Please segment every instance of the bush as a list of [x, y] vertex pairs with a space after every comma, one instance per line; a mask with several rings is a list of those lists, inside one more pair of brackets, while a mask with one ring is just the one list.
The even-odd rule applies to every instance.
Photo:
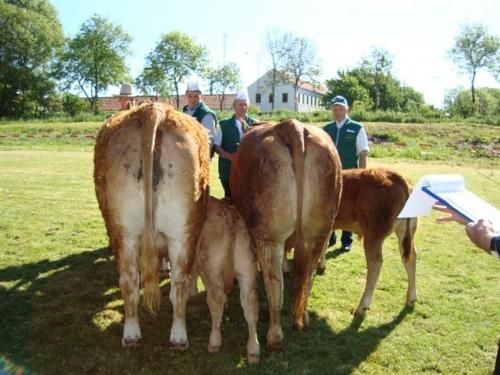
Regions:
[[77, 95], [65, 93], [62, 98], [62, 104], [64, 112], [71, 117], [75, 117], [76, 115], [86, 111], [89, 111], [90, 109], [87, 102], [83, 100], [79, 97]]

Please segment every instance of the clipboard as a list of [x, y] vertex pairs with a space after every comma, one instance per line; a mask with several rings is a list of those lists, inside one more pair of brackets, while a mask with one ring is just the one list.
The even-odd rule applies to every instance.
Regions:
[[448, 207], [465, 218], [468, 222], [475, 222], [480, 219], [486, 219], [492, 221], [495, 233], [500, 233], [500, 211], [492, 205], [485, 201], [475, 194], [466, 189], [464, 178], [460, 175], [426, 175], [421, 178], [413, 190], [398, 218], [404, 218], [422, 216], [426, 215], [430, 213], [434, 204], [439, 202]]

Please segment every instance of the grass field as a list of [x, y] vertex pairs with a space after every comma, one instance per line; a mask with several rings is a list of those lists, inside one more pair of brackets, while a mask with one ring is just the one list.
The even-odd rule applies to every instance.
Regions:
[[[123, 307], [113, 260], [110, 256], [103, 223], [94, 196], [92, 176], [92, 139], [81, 136], [64, 138], [68, 131], [46, 143], [43, 137], [11, 137], [13, 128], [25, 129], [14, 124], [0, 126], [0, 146], [0, 199], [3, 205], [0, 226], [0, 356], [35, 373], [44, 374], [227, 374], [231, 373], [252, 374], [402, 374], [443, 373], [486, 374], [492, 372], [500, 331], [500, 292], [500, 261], [483, 253], [468, 242], [461, 227], [456, 224], [435, 224], [436, 214], [422, 219], [417, 234], [417, 285], [418, 301], [414, 309], [404, 309], [406, 282], [395, 241], [392, 236], [386, 241], [382, 271], [370, 310], [364, 320], [353, 319], [351, 311], [358, 303], [364, 287], [365, 269], [364, 255], [358, 242], [348, 254], [329, 249], [326, 275], [316, 277], [309, 306], [311, 325], [307, 332], [299, 333], [291, 329], [289, 293], [285, 293], [284, 320], [285, 352], [271, 356], [265, 353], [265, 336], [268, 325], [267, 302], [260, 282], [260, 318], [258, 331], [263, 353], [260, 365], [248, 367], [245, 362], [246, 324], [239, 306], [237, 290], [231, 294], [222, 327], [223, 343], [220, 354], [210, 355], [206, 352], [210, 322], [204, 291], [189, 302], [187, 317], [190, 348], [184, 353], [169, 351], [168, 340], [172, 311], [168, 298], [169, 282], [162, 283], [162, 306], [156, 319], [141, 309], [142, 347], [124, 350], [120, 344], [123, 321]], [[445, 162], [440, 156], [430, 160], [399, 158], [395, 155], [379, 156], [369, 161], [371, 166], [385, 166], [400, 172], [415, 182], [423, 175], [431, 173], [458, 173], [464, 175], [469, 189], [500, 208], [498, 157], [480, 155], [474, 158], [443, 147], [443, 151], [450, 155]], [[222, 195], [213, 162], [211, 192], [217, 196]], [[500, 129], [486, 135], [479, 132], [487, 144], [498, 144]], [[446, 143], [451, 141], [444, 135], [435, 142]], [[428, 150], [440, 155], [440, 148]]]

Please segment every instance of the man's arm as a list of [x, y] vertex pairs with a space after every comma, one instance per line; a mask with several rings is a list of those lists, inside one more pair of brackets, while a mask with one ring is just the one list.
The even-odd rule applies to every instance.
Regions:
[[367, 168], [367, 153], [369, 153], [365, 150], [366, 151], [362, 151], [358, 156], [359, 156], [359, 168], [363, 168], [361, 169]]
[[490, 247], [492, 243], [495, 244], [495, 235], [492, 223], [489, 221], [480, 219], [475, 223], [468, 223], [465, 227], [466, 232], [469, 238], [473, 244], [487, 252], [491, 254], [492, 251], [496, 251], [496, 248], [493, 249]]
[[359, 168], [367, 168], [367, 156], [369, 149], [368, 140], [366, 132], [364, 128], [362, 127], [358, 133], [356, 140], [356, 150], [358, 155], [359, 161]]
[[232, 161], [233, 156], [234, 155], [230, 153], [222, 149], [223, 148], [219, 145], [215, 145], [215, 152], [221, 157], [229, 160]]
[[216, 121], [214, 117], [210, 112], [209, 114], [207, 114], [202, 118], [201, 123], [208, 133], [210, 144], [211, 145], [213, 145], [216, 139]]

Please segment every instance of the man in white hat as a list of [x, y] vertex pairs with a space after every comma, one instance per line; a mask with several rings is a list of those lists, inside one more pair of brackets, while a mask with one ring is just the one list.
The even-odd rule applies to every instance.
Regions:
[[219, 155], [218, 170], [220, 180], [224, 190], [226, 200], [230, 201], [231, 197], [229, 183], [230, 171], [233, 155], [238, 149], [242, 137], [249, 127], [257, 121], [248, 115], [249, 98], [246, 90], [241, 90], [236, 93], [233, 104], [234, 116], [220, 121], [220, 127], [222, 136], [219, 144], [215, 146], [215, 150]]
[[204, 126], [208, 133], [209, 137], [211, 152], [214, 144], [220, 144], [220, 133], [217, 128], [217, 122], [216, 115], [209, 107], [205, 105], [201, 99], [201, 90], [197, 81], [189, 81], [187, 85], [186, 94], [188, 104], [183, 107], [183, 112], [196, 118], [198, 122]]
[[120, 92], [118, 96], [118, 99], [120, 103], [120, 110], [127, 110], [135, 106], [135, 97], [133, 96], [132, 85], [127, 83], [125, 83], [121, 85]]

